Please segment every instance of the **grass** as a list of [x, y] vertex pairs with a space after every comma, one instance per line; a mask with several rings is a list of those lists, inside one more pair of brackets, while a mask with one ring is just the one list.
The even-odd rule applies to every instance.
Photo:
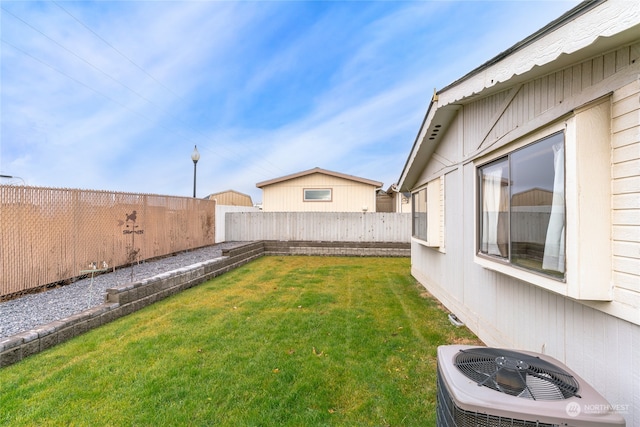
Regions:
[[435, 357], [437, 345], [456, 343], [480, 343], [467, 329], [453, 327], [440, 307], [410, 276], [409, 258], [264, 257], [238, 269], [18, 363], [0, 370], [0, 425], [151, 426], [323, 426], [392, 426], [435, 425]]

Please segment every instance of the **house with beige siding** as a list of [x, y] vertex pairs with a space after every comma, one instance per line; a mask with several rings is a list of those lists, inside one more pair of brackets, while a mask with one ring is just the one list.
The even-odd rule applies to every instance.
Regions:
[[588, 381], [626, 418], [628, 426], [640, 426], [640, 2], [622, 1], [583, 2], [558, 19], [446, 87], [435, 92], [399, 180], [399, 191], [411, 191], [413, 223], [411, 252], [413, 276], [489, 346], [535, 351], [557, 358]]
[[327, 170], [316, 167], [312, 169], [258, 183], [255, 185], [263, 190], [263, 202], [262, 209], [266, 212], [376, 212], [376, 190], [382, 186], [381, 182]]

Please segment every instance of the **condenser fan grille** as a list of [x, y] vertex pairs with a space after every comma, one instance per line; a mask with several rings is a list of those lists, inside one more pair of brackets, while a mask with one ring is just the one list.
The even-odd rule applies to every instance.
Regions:
[[578, 383], [574, 377], [559, 367], [540, 358], [509, 350], [479, 347], [467, 350], [460, 350], [455, 357], [455, 366], [467, 377], [480, 385], [485, 386], [503, 393], [524, 398], [536, 400], [561, 400], [578, 395]]

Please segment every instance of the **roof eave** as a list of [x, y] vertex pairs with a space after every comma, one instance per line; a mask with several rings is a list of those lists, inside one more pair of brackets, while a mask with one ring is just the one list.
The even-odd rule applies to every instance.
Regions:
[[[429, 159], [444, 136], [450, 124], [453, 120], [461, 107], [461, 105], [453, 104], [441, 107], [436, 107], [432, 109], [437, 102], [432, 101], [426, 116], [404, 168], [398, 184], [398, 191], [403, 192], [410, 191], [414, 186], [420, 177], [422, 170], [421, 166], [426, 164]], [[421, 165], [418, 167], [413, 167], [416, 165]]]
[[[640, 21], [640, 8], [634, 1], [625, 8], [614, 2], [598, 0], [583, 2], [543, 28], [512, 47], [434, 94], [398, 183], [400, 191], [410, 191], [416, 184], [424, 167], [435, 150], [446, 131], [445, 123], [450, 124], [454, 114], [465, 104], [476, 98], [505, 89], [518, 83], [550, 72], [554, 69], [567, 65], [622, 44], [632, 42]], [[576, 30], [567, 26], [589, 11], [608, 2], [600, 13], [574, 24], [582, 33], [577, 42], [572, 43], [570, 35]], [[594, 24], [603, 20], [603, 15], [607, 15], [612, 23], [607, 28], [593, 29]], [[434, 139], [428, 138], [437, 123], [441, 125], [438, 137]], [[554, 46], [546, 53], [545, 46], [553, 42]], [[532, 53], [545, 53], [539, 57]]]
[[498, 63], [507, 57], [512, 55], [516, 52], [524, 49], [554, 31], [565, 25], [570, 21], [587, 12], [597, 6], [608, 0], [588, 0], [582, 2], [542, 28], [509, 48], [473, 70], [441, 89], [438, 93], [444, 92], [453, 87], [458, 85], [464, 81], [474, 77], [490, 67]]
[[278, 183], [306, 176], [317, 173], [349, 180], [373, 186], [377, 188], [382, 187], [382, 183], [377, 181], [332, 171], [317, 167], [315, 168], [292, 174], [277, 178], [257, 183], [255, 187], [261, 188]]

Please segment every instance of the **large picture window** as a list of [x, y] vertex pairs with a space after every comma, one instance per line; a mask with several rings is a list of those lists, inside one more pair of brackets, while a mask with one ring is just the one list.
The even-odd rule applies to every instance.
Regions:
[[479, 168], [479, 253], [491, 257], [507, 262], [513, 265], [554, 277], [563, 279], [565, 274], [565, 189], [564, 132], [559, 132], [535, 143], [524, 147]]

